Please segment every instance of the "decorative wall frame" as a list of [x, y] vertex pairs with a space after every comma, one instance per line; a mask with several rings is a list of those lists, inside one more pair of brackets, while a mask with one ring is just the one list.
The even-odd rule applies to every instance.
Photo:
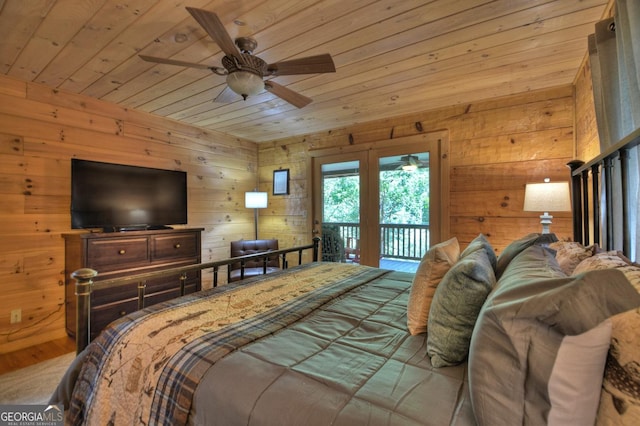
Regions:
[[273, 175], [273, 195], [289, 195], [289, 169], [281, 169], [279, 170], [274, 170]]

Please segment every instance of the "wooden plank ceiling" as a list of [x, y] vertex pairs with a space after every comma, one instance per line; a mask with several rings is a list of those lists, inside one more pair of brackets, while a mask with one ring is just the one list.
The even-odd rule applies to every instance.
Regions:
[[[356, 123], [572, 83], [587, 51], [587, 37], [607, 9], [607, 0], [240, 0], [0, 0], [0, 71], [6, 75], [97, 98], [259, 142], [343, 127]], [[311, 104], [300, 110], [268, 92], [224, 104], [211, 101], [225, 88], [225, 78], [204, 70], [171, 65], [156, 65], [139, 59], [139, 54], [219, 66], [223, 53], [186, 10], [185, 5], [217, 12], [231, 37], [252, 36], [259, 42], [254, 53], [268, 63], [330, 52], [336, 65], [337, 73], [273, 77], [274, 81], [313, 99]]]

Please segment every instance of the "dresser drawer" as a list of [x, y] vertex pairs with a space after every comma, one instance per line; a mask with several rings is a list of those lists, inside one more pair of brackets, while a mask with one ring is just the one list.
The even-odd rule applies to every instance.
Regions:
[[198, 234], [192, 233], [184, 233], [186, 234], [168, 235], [156, 235], [151, 238], [151, 259], [154, 261], [183, 258], [192, 258], [197, 257], [200, 251]]
[[87, 251], [88, 267], [95, 269], [99, 272], [115, 270], [120, 270], [129, 265], [144, 264], [149, 262], [149, 258], [148, 239], [144, 237], [140, 238], [123, 238], [98, 240], [93, 240], [89, 241]]
[[[123, 233], [77, 233], [63, 234], [65, 241], [65, 317], [67, 333], [72, 336], [76, 334], [76, 307], [75, 282], [70, 276], [73, 271], [83, 268], [90, 268], [98, 271], [98, 276], [94, 280], [96, 284], [111, 279], [149, 272], [159, 271], [201, 263], [201, 236], [202, 228], [192, 229], [131, 231]], [[114, 285], [98, 289], [94, 287], [91, 296], [91, 308], [90, 329], [92, 338], [110, 322], [138, 309], [138, 282], [130, 282], [123, 285]], [[147, 279], [144, 284], [144, 306], [148, 306], [180, 296], [180, 274], [172, 274], [169, 276]], [[185, 283], [185, 293], [192, 293], [201, 289], [201, 270], [188, 271]]]
[[[114, 303], [122, 300], [138, 298], [138, 290], [136, 282], [126, 285], [114, 287], [102, 288], [97, 290], [93, 290], [91, 294], [91, 307], [97, 307]], [[99, 284], [99, 281], [95, 282]]]
[[128, 314], [138, 310], [138, 303], [137, 299], [132, 299], [124, 300], [114, 303], [92, 308], [91, 313], [91, 330], [90, 330], [92, 338], [93, 338], [110, 323]]

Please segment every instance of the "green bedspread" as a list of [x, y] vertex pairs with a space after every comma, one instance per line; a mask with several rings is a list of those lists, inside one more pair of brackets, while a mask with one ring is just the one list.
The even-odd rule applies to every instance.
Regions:
[[385, 273], [380, 269], [332, 263], [313, 263], [294, 268], [282, 273], [270, 274], [247, 285], [229, 285], [154, 306], [137, 312], [114, 323], [92, 342], [86, 352], [86, 358], [75, 387], [67, 418], [69, 424], [184, 424], [187, 420], [193, 395], [202, 376], [216, 361], [245, 344], [270, 334], [297, 321], [328, 301]]

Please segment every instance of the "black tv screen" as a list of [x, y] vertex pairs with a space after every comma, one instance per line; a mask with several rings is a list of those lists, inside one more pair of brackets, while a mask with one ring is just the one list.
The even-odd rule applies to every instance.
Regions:
[[104, 228], [105, 232], [127, 229], [156, 229], [175, 224], [187, 224], [187, 177], [186, 172], [72, 159], [71, 180], [72, 184], [71, 203], [72, 229], [93, 228]]

